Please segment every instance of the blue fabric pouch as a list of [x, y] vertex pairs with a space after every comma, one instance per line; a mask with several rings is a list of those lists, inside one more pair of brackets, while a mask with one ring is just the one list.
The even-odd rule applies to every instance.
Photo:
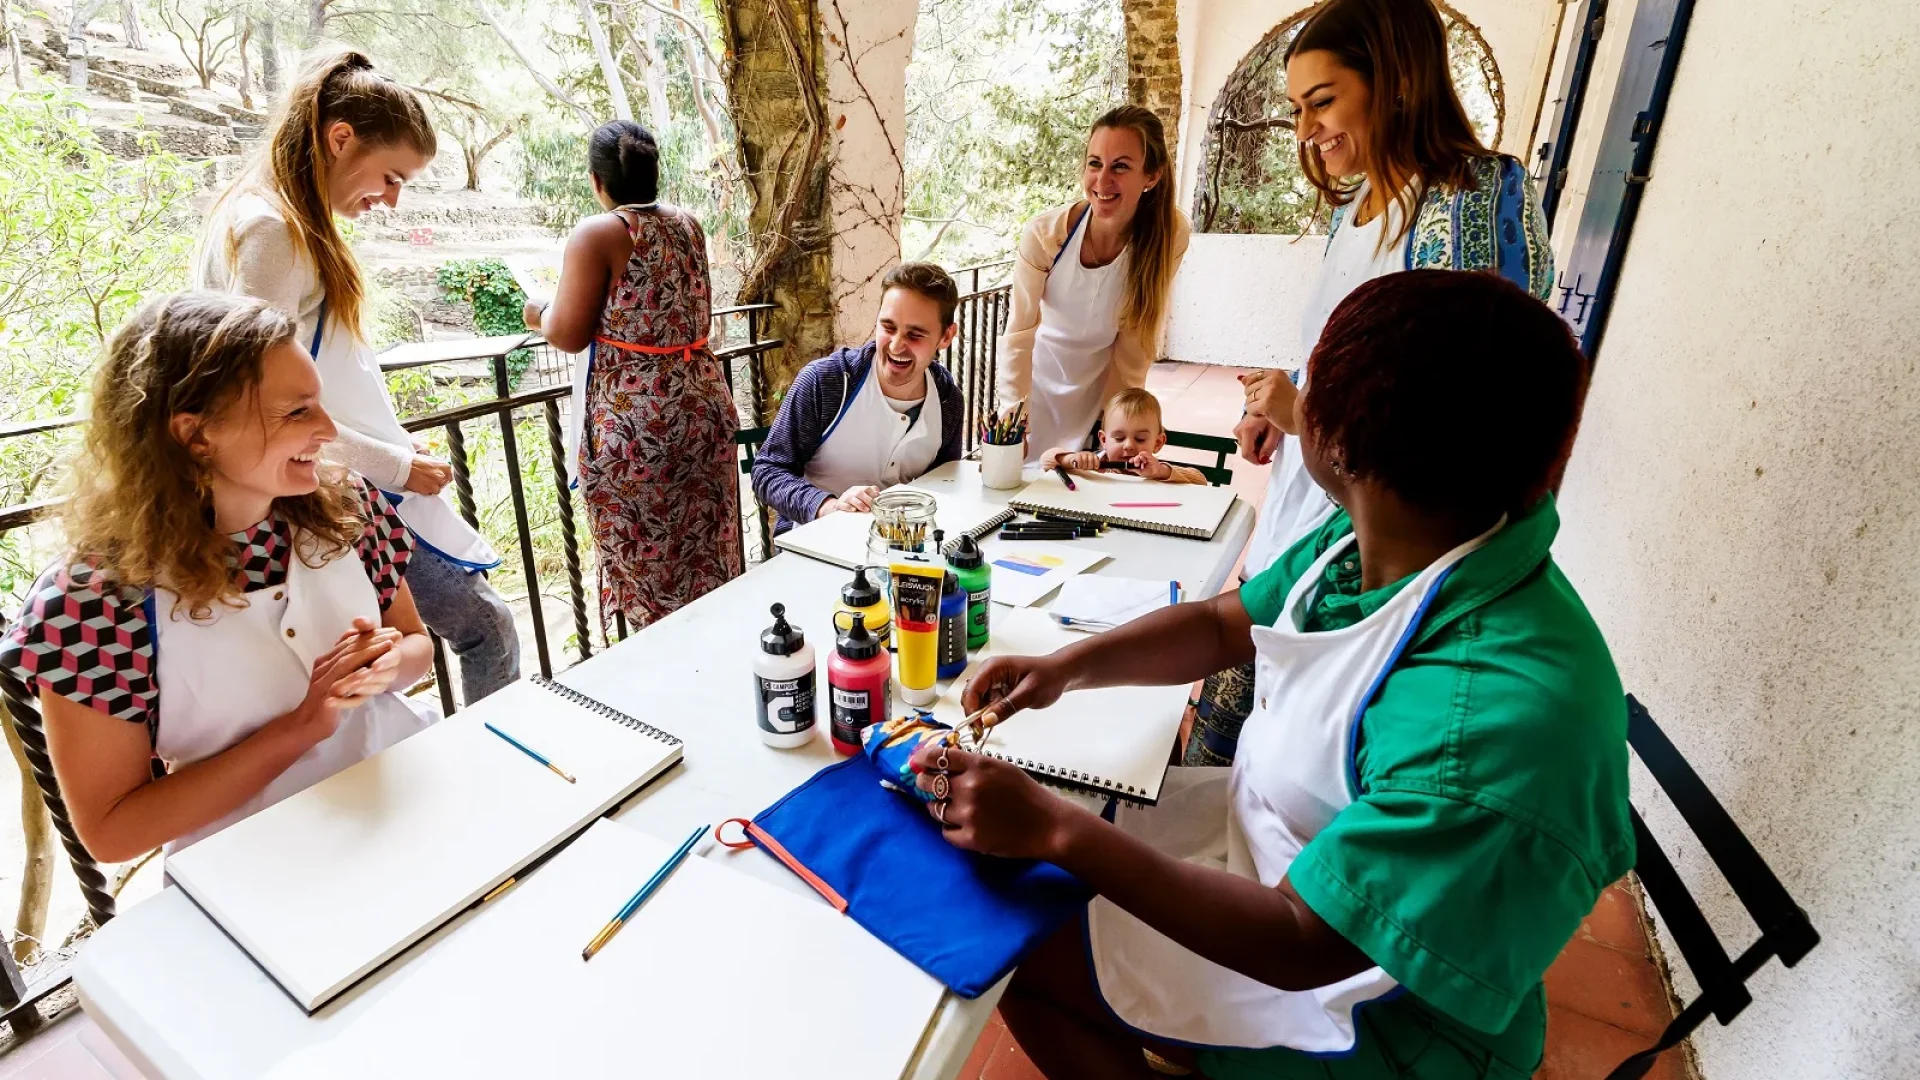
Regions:
[[1076, 879], [1052, 864], [984, 856], [951, 847], [918, 798], [881, 787], [881, 772], [862, 754], [825, 768], [743, 826], [750, 841], [787, 865], [857, 923], [963, 998], [974, 998], [998, 982], [1029, 951], [1086, 906], [1093, 893]]

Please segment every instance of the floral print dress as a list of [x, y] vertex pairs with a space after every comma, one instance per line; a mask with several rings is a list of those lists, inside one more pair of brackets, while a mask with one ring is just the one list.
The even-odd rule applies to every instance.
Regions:
[[644, 627], [730, 580], [740, 567], [742, 542], [736, 451], [737, 414], [724, 369], [707, 348], [711, 296], [703, 230], [693, 216], [678, 207], [661, 205], [618, 210], [635, 242], [629, 261], [610, 291], [592, 354], [580, 454], [580, 485], [597, 554], [602, 631], [615, 613], [623, 615], [630, 630]]

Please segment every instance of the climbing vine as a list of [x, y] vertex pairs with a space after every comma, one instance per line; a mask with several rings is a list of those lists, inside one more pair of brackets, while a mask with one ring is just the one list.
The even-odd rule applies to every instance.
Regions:
[[[483, 335], [492, 336], [516, 333], [524, 331], [523, 309], [528, 298], [503, 262], [495, 259], [453, 260], [442, 265], [436, 275], [446, 300], [467, 303], [472, 311], [475, 328]], [[510, 389], [517, 386], [533, 359], [532, 350], [518, 349], [507, 355]]]

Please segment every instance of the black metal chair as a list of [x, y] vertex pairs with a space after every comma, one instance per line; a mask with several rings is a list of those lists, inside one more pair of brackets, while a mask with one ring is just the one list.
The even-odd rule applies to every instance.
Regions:
[[1819, 941], [1819, 935], [1771, 869], [1641, 703], [1628, 694], [1628, 743], [1667, 795], [1759, 929], [1761, 936], [1733, 960], [1636, 809], [1631, 814], [1637, 849], [1636, 872], [1650, 902], [1658, 910], [1702, 992], [1673, 1019], [1654, 1046], [1625, 1060], [1606, 1080], [1638, 1080], [1649, 1071], [1660, 1054], [1684, 1041], [1710, 1014], [1725, 1027], [1753, 1000], [1746, 983], [1775, 956], [1787, 967], [1795, 966]]
[[[733, 442], [742, 449], [740, 469], [742, 475], [750, 485], [751, 473], [759, 447], [764, 443], [770, 428], [765, 426], [737, 431]], [[765, 508], [755, 501], [755, 518], [763, 559], [772, 556], [772, 526]], [[742, 574], [747, 569], [744, 543], [742, 549]]]
[[1211, 486], [1223, 486], [1231, 483], [1233, 473], [1227, 466], [1228, 456], [1238, 450], [1238, 444], [1231, 438], [1189, 432], [1168, 430], [1167, 435], [1167, 446], [1198, 450], [1216, 454], [1216, 460], [1214, 466], [1194, 465], [1207, 479]]

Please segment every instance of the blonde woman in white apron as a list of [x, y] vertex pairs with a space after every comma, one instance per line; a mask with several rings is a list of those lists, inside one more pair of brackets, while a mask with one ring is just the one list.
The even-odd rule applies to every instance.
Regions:
[[335, 216], [353, 219], [376, 204], [395, 206], [402, 186], [432, 161], [437, 139], [415, 94], [375, 71], [366, 56], [346, 51], [305, 67], [274, 124], [266, 156], [222, 194], [210, 213], [197, 256], [197, 286], [262, 298], [297, 319], [301, 343], [320, 367], [327, 407], [340, 429], [327, 457], [359, 474], [393, 501], [417, 544], [410, 579], [426, 624], [443, 638], [458, 660], [464, 703], [471, 704], [519, 677], [519, 643], [511, 611], [483, 576], [501, 558], [442, 493], [452, 476], [451, 465], [427, 455], [397, 417], [379, 364], [364, 334], [366, 290], [356, 261], [334, 222]]
[[1546, 485], [1571, 447], [1588, 371], [1563, 322], [1516, 286], [1491, 276], [1415, 271], [1363, 285], [1337, 309], [1312, 360], [1314, 380], [1298, 409], [1310, 469], [1342, 509], [1239, 592], [1157, 613], [1045, 657], [992, 659], [965, 690], [966, 706], [1017, 715], [1079, 687], [1183, 683], [1232, 663], [1256, 662], [1256, 702], [1232, 768], [1173, 768], [1156, 807], [1120, 807], [1112, 823], [1049, 794], [1012, 765], [951, 749], [918, 755], [922, 788], [950, 793], [929, 807], [956, 845], [996, 855], [1049, 859], [1098, 893], [1085, 915], [1025, 959], [1000, 1007], [1012, 1033], [1048, 1077], [1141, 1077], [1196, 1069], [1217, 1080], [1445, 1080], [1529, 1078], [1541, 1059], [1546, 1025], [1541, 977], [1606, 886], [1631, 868], [1623, 691], [1601, 636], [1548, 552], [1559, 521]]
[[38, 692], [53, 764], [80, 840], [99, 862], [126, 862], [161, 844], [174, 851], [425, 728], [438, 714], [397, 695], [429, 669], [432, 650], [402, 575], [411, 554], [409, 532], [381, 493], [316, 460], [337, 430], [322, 405], [318, 369], [296, 343], [294, 322], [264, 301], [189, 292], [148, 303], [117, 331], [95, 378], [91, 419], [65, 524], [72, 551], [36, 581], [19, 622], [0, 641], [0, 665]]
[[1171, 283], [1188, 244], [1190, 224], [1172, 202], [1173, 184], [1163, 126], [1153, 112], [1129, 104], [1105, 113], [1091, 129], [1083, 169], [1084, 200], [1040, 214], [1024, 226], [1015, 263], [1010, 316], [1000, 347], [996, 391], [998, 409], [1025, 400], [1029, 415], [1028, 460], [1033, 463], [1054, 446], [1085, 446], [1099, 420], [1103, 404], [1121, 389], [1142, 387], [1157, 352]]

